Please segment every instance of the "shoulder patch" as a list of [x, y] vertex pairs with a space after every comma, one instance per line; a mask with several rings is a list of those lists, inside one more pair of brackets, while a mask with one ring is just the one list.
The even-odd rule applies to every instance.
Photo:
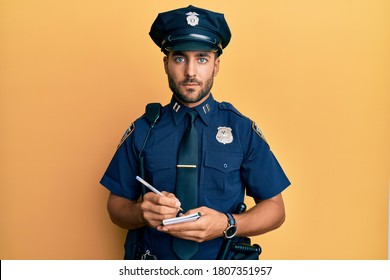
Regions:
[[252, 127], [255, 132], [264, 142], [268, 144], [268, 143], [264, 135], [258, 126], [255, 122], [252, 122]]
[[219, 104], [219, 108], [222, 110], [228, 110], [233, 112], [237, 114], [237, 115], [242, 117], [243, 115], [230, 103], [226, 102], [222, 102]]
[[135, 128], [135, 124], [133, 123], [132, 122], [122, 137], [119, 144], [118, 143], [117, 149], [121, 146], [126, 139], [134, 132]]

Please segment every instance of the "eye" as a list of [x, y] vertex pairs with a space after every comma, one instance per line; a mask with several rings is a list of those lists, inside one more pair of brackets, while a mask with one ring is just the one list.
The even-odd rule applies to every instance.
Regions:
[[207, 62], [208, 60], [205, 58], [199, 58], [199, 61], [198, 59], [199, 63], [203, 64]]
[[174, 61], [178, 63], [184, 62], [185, 60], [185, 58], [183, 57], [179, 57], [181, 56], [174, 58]]

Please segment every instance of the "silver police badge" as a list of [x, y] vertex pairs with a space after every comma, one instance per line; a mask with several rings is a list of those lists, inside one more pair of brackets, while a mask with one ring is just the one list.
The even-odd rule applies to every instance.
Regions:
[[233, 142], [233, 140], [232, 129], [229, 127], [218, 127], [218, 133], [217, 131], [216, 137], [217, 141], [223, 144], [228, 144]]
[[185, 14], [187, 15], [186, 21], [187, 19], [187, 24], [191, 26], [195, 26], [199, 24], [199, 20], [198, 15], [200, 15], [195, 12], [189, 12]]

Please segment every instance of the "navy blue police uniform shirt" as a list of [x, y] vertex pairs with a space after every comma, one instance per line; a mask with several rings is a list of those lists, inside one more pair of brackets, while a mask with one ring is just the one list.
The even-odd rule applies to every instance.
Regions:
[[[270, 198], [282, 192], [290, 183], [256, 124], [236, 110], [230, 103], [218, 103], [211, 94], [207, 100], [195, 108], [199, 115], [195, 122], [200, 144], [199, 155], [200, 164], [198, 198], [198, 205], [208, 207], [224, 213], [233, 213], [238, 203], [242, 202], [246, 191], [247, 195], [262, 200]], [[176, 167], [179, 145], [187, 125], [187, 119], [185, 115], [188, 108], [179, 104], [173, 96], [170, 104], [163, 107], [160, 118], [152, 130], [143, 152], [145, 160], [145, 180], [161, 191], [175, 193]], [[138, 156], [150, 126], [144, 116], [135, 121], [126, 132], [109, 166], [101, 180], [101, 184], [114, 194], [132, 200], [137, 200], [142, 193], [138, 182], [135, 178], [138, 170]], [[159, 259], [178, 259], [172, 249], [172, 237], [168, 234], [146, 227], [143, 238], [143, 252], [149, 251]], [[223, 240], [221, 237], [213, 240], [200, 243], [199, 252], [191, 259], [215, 259]]]

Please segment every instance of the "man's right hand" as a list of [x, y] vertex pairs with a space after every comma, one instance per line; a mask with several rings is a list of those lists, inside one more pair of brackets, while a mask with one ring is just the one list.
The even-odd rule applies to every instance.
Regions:
[[161, 225], [162, 220], [170, 218], [176, 217], [179, 210], [180, 205], [180, 201], [176, 198], [174, 194], [162, 191], [163, 196], [156, 194], [152, 192], [149, 192], [144, 195], [143, 200], [140, 205], [141, 210], [143, 219], [146, 225], [150, 227], [155, 228]]

